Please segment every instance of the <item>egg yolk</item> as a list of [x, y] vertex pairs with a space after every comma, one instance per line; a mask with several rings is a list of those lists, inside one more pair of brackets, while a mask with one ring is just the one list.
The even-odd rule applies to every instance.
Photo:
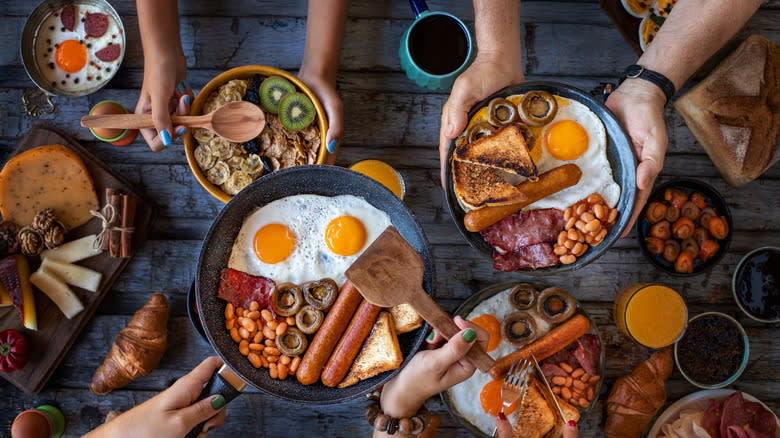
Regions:
[[549, 153], [558, 160], [567, 161], [576, 159], [586, 152], [589, 141], [587, 132], [580, 124], [572, 120], [562, 120], [552, 124], [547, 130], [545, 137], [546, 146]]
[[55, 62], [59, 68], [68, 73], [75, 73], [81, 70], [86, 65], [87, 57], [87, 52], [85, 47], [77, 40], [71, 39], [60, 42], [56, 49], [55, 58]]
[[350, 256], [355, 254], [361, 250], [365, 244], [367, 239], [367, 233], [364, 225], [360, 220], [352, 216], [341, 216], [332, 220], [327, 226], [325, 233], [325, 240], [329, 249], [336, 254], [343, 256]]
[[351, 166], [350, 169], [363, 174], [377, 181], [389, 189], [397, 196], [403, 199], [404, 191], [404, 184], [398, 172], [391, 166], [379, 160], [363, 160]]
[[491, 314], [484, 314], [472, 319], [472, 322], [489, 333], [489, 339], [487, 349], [488, 352], [497, 348], [501, 340], [501, 325], [497, 318]]
[[[492, 416], [497, 416], [503, 406], [501, 395], [502, 380], [490, 380], [482, 389], [480, 393], [480, 402], [484, 412]], [[519, 400], [514, 403], [504, 410], [504, 414], [508, 415], [515, 411], [518, 408]]]
[[296, 237], [286, 226], [277, 223], [273, 223], [261, 227], [255, 234], [253, 241], [253, 245], [256, 256], [264, 263], [271, 264], [276, 264], [288, 258], [294, 249], [296, 241]]

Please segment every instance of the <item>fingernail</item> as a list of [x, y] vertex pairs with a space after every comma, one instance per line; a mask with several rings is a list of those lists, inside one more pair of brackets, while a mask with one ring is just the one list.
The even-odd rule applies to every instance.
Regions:
[[503, 412], [499, 412], [498, 415], [499, 420], [502, 421], [507, 421], [507, 417], [506, 416]]
[[184, 89], [184, 85], [183, 87], [184, 82], [183, 81], [178, 84], [177, 85], [177, 90], [180, 94], [184, 94], [185, 90]]
[[462, 336], [465, 341], [469, 343], [475, 340], [477, 336], [476, 332], [473, 330], [469, 328], [470, 329], [466, 329]]
[[186, 128], [182, 128], [181, 130], [177, 132], [177, 136], [181, 136], [186, 133], [187, 129]]
[[169, 146], [171, 142], [171, 137], [167, 130], [162, 130], [159, 135], [164, 146]]
[[435, 333], [434, 331], [431, 331], [429, 335], [428, 335], [426, 339], [430, 342], [434, 341]]
[[185, 92], [190, 88], [188, 82], [185, 80], [183, 80], [182, 83], [181, 83], [185, 91]]
[[190, 105], [191, 103], [191, 97], [188, 95], [186, 95], [184, 100], [186, 105]]
[[568, 424], [569, 427], [576, 427], [577, 423], [573, 420], [569, 420], [567, 424]]
[[328, 143], [327, 148], [328, 152], [330, 153], [334, 153], [335, 150], [338, 143], [339, 142], [335, 139], [333, 139]]
[[221, 395], [217, 395], [212, 399], [211, 403], [212, 407], [216, 410], [218, 410], [222, 408], [226, 405], [226, 401], [224, 397]]

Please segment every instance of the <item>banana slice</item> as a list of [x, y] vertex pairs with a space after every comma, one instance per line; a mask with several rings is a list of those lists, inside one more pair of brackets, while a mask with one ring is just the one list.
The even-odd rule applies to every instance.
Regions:
[[260, 156], [256, 154], [251, 154], [243, 161], [241, 170], [251, 175], [258, 173], [262, 174], [263, 169], [263, 165], [262, 160]]
[[199, 166], [202, 170], [206, 171], [212, 168], [217, 161], [217, 158], [212, 154], [209, 145], [199, 145], [194, 151], [194, 155], [197, 162]]
[[206, 145], [212, 140], [215, 135], [212, 131], [202, 128], [193, 128], [193, 136], [200, 145]]
[[232, 171], [243, 170], [244, 164], [244, 162], [247, 160], [243, 157], [242, 157], [234, 155], [226, 161], [231, 170]]
[[231, 143], [221, 137], [215, 136], [209, 143], [212, 155], [216, 156], [219, 159], [224, 161], [228, 159], [233, 156], [233, 149]]
[[209, 182], [216, 185], [220, 185], [226, 182], [230, 176], [230, 169], [228, 165], [223, 161], [220, 160], [215, 163], [213, 167], [207, 171], [207, 178]]
[[225, 188], [227, 193], [231, 195], [235, 195], [252, 182], [254, 180], [246, 172], [240, 171], [235, 171], [225, 182]]

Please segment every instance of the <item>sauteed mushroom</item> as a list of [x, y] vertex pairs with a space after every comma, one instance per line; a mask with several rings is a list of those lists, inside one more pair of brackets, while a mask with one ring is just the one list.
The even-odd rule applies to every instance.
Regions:
[[557, 112], [557, 102], [551, 94], [547, 92], [538, 90], [534, 90], [527, 93], [523, 96], [518, 106], [518, 111], [520, 119], [527, 124], [531, 126], [542, 126], [550, 122], [555, 116]]
[[489, 123], [484, 121], [473, 124], [467, 131], [466, 134], [467, 143], [471, 143], [483, 137], [491, 134], [495, 131], [495, 127]]
[[517, 109], [513, 103], [508, 100], [501, 97], [498, 97], [491, 100], [488, 106], [488, 112], [487, 119], [489, 123], [497, 128], [515, 121], [518, 118]]
[[510, 314], [505, 317], [502, 323], [502, 330], [504, 338], [512, 345], [516, 347], [521, 347], [529, 344], [535, 340], [538, 336], [538, 331], [536, 326], [536, 322], [532, 316], [522, 311], [518, 311]]
[[301, 289], [296, 285], [292, 283], [283, 283], [276, 286], [271, 293], [270, 300], [271, 309], [278, 315], [283, 316], [290, 316], [296, 314], [304, 304]]
[[532, 308], [535, 304], [539, 292], [531, 284], [525, 283], [520, 283], [513, 287], [509, 294], [509, 301], [510, 305], [519, 310], [526, 310]]
[[557, 287], [551, 287], [542, 291], [537, 301], [537, 310], [543, 319], [553, 324], [561, 322], [571, 317], [576, 310], [576, 303], [572, 296], [567, 293], [562, 289]]
[[324, 317], [323, 312], [310, 305], [306, 305], [297, 313], [295, 318], [297, 327], [304, 333], [308, 334], [312, 334], [316, 332], [322, 324]]
[[301, 288], [305, 301], [315, 308], [326, 312], [334, 303], [338, 294], [338, 287], [335, 282], [335, 281], [329, 278], [325, 278], [318, 280], [304, 283]]
[[305, 335], [301, 331], [294, 327], [288, 327], [286, 332], [282, 335], [276, 337], [275, 342], [277, 347], [283, 354], [291, 357], [300, 355], [304, 353], [308, 345], [308, 341]]

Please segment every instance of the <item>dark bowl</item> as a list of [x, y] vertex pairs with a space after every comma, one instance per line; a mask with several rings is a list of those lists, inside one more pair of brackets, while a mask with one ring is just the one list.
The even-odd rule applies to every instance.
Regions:
[[204, 341], [209, 342], [201, 321], [197, 305], [197, 301], [195, 289], [195, 281], [193, 281], [188, 291], [187, 296], [187, 309], [188, 317], [192, 325]]
[[705, 196], [707, 205], [713, 206], [719, 216], [726, 216], [729, 232], [726, 238], [721, 240], [715, 239], [720, 246], [718, 253], [703, 264], [699, 259], [695, 259], [693, 272], [689, 274], [676, 272], [674, 268], [674, 263], [669, 263], [659, 256], [650, 253], [646, 248], [645, 239], [649, 234], [650, 225], [645, 216], [647, 205], [643, 209], [636, 223], [636, 234], [642, 254], [656, 267], [674, 276], [685, 277], [697, 275], [709, 270], [718, 263], [728, 251], [732, 238], [734, 228], [732, 216], [725, 200], [712, 186], [697, 180], [682, 178], [666, 182], [656, 187], [649, 197], [647, 204], [654, 201], [663, 201], [664, 191], [668, 188], [677, 188], [688, 194], [698, 192]]
[[[217, 297], [220, 272], [227, 264], [233, 243], [245, 218], [258, 207], [284, 197], [301, 194], [332, 196], [348, 194], [361, 197], [375, 207], [387, 213], [396, 229], [418, 253], [424, 262], [423, 289], [433, 295], [435, 284], [434, 267], [428, 242], [418, 222], [399, 198], [381, 184], [362, 174], [340, 167], [320, 165], [309, 165], [288, 168], [262, 176], [232, 198], [221, 211], [210, 228], [201, 248], [196, 277], [196, 300], [200, 319], [209, 342], [227, 365], [247, 383], [274, 397], [303, 404], [328, 404], [344, 402], [365, 394], [384, 384], [401, 369], [383, 373], [345, 388], [329, 388], [319, 382], [305, 387], [294, 378], [283, 380], [271, 379], [266, 369], [255, 369], [247, 359], [239, 353], [237, 346], [225, 330], [224, 310], [225, 302]], [[424, 340], [427, 329], [426, 325], [418, 329], [398, 336], [400, 348], [404, 358], [401, 367], [405, 366]]]
[[[504, 88], [478, 103], [470, 111], [468, 117], [469, 121], [479, 109], [488, 105], [489, 101], [496, 97], [504, 97], [534, 90], [541, 90], [582, 103], [597, 115], [605, 126], [607, 137], [607, 157], [612, 169], [613, 176], [621, 188], [621, 194], [616, 207], [619, 213], [616, 221], [600, 245], [590, 249], [573, 263], [568, 265], [560, 264], [545, 268], [535, 269], [522, 269], [514, 272], [530, 275], [552, 275], [579, 269], [597, 259], [617, 241], [628, 226], [634, 205], [636, 193], [636, 157], [631, 141], [621, 124], [610, 110], [591, 95], [583, 91], [565, 84], [550, 82], [527, 82], [520, 85], [515, 85]], [[458, 202], [454, 189], [452, 173], [450, 164], [455, 150], [455, 140], [450, 142], [447, 154], [446, 188], [445, 194], [450, 214], [460, 232], [471, 246], [492, 261], [493, 248], [485, 242], [479, 233], [467, 231], [463, 222], [465, 212]], [[586, 193], [583, 198], [590, 194]]]

